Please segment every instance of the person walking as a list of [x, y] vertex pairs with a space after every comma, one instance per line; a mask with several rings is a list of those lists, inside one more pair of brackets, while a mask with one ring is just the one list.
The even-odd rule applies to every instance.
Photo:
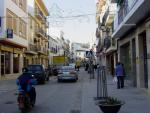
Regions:
[[78, 60], [77, 60], [75, 65], [77, 70], [78, 71], [79, 71], [81, 62]]
[[118, 89], [123, 88], [124, 88], [124, 69], [122, 63], [118, 62], [116, 66], [115, 73], [115, 74], [117, 78], [117, 87]]

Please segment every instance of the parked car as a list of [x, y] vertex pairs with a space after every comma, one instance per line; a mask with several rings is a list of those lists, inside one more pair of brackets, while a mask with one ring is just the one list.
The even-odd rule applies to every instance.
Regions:
[[70, 63], [69, 66], [72, 66], [75, 70], [75, 63]]
[[27, 67], [28, 71], [34, 75], [38, 82], [39, 83], [40, 83], [44, 84], [47, 79], [48, 82], [49, 78], [49, 75], [47, 71], [44, 66], [44, 65], [39, 64], [35, 64], [33, 65], [28, 65]]
[[70, 80], [77, 81], [78, 79], [78, 74], [72, 66], [62, 66], [60, 70], [59, 68], [59, 72], [57, 78], [58, 82], [60, 82], [66, 80]]

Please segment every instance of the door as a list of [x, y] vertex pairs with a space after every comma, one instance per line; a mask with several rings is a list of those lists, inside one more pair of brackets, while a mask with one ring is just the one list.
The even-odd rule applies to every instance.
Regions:
[[147, 36], [143, 37], [143, 50], [144, 48], [143, 52], [144, 56], [143, 54], [144, 58], [144, 84], [145, 88], [148, 88], [148, 71], [147, 58], [147, 46], [146, 41], [146, 37]]
[[132, 42], [132, 70], [133, 82], [133, 86], [137, 87], [135, 86], [137, 86], [137, 82], [136, 71], [136, 50], [135, 39], [133, 39]]
[[5, 73], [5, 54], [1, 54], [1, 75], [3, 76]]

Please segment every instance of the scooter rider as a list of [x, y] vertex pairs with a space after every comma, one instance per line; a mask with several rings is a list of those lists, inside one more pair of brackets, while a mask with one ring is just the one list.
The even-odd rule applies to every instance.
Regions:
[[34, 87], [32, 86], [37, 84], [37, 82], [33, 75], [30, 73], [29, 72], [27, 68], [24, 68], [23, 71], [23, 73], [17, 78], [16, 83], [18, 86], [18, 90], [21, 91], [23, 90], [24, 91], [29, 94], [31, 103], [32, 103], [32, 106], [34, 106], [36, 98], [36, 92]]

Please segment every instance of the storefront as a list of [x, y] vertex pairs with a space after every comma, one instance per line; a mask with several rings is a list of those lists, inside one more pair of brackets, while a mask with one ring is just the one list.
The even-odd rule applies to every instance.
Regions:
[[39, 61], [38, 57], [38, 54], [36, 52], [30, 51], [26, 51], [24, 55], [24, 67], [25, 67], [30, 64], [38, 64], [38, 59]]
[[41, 64], [42, 64], [46, 67], [48, 67], [49, 60], [48, 55], [39, 53], [38, 56], [38, 63]]
[[15, 46], [2, 45], [1, 43], [0, 48], [0, 68], [1, 66], [0, 74], [1, 76], [10, 75], [18, 73], [21, 73], [21, 71], [23, 64], [23, 49], [14, 47]]

